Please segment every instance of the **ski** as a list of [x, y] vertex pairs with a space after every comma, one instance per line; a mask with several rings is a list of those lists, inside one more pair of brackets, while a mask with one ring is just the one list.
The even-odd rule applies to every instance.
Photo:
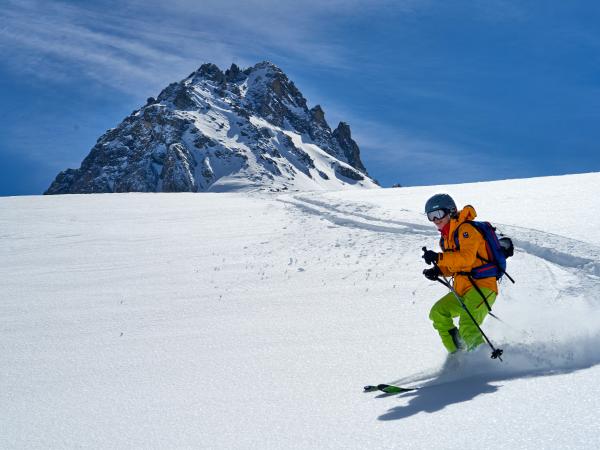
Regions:
[[364, 387], [364, 392], [368, 392], [381, 391], [390, 394], [396, 394], [413, 391], [419, 389], [418, 387], [414, 387], [410, 388], [387, 384], [380, 384], [376, 385], [368, 385]]

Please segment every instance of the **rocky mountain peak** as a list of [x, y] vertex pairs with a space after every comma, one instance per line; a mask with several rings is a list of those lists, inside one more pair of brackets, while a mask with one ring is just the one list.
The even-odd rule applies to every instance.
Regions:
[[225, 75], [216, 65], [211, 63], [207, 63], [202, 65], [195, 73], [195, 76], [220, 83], [225, 81]]
[[242, 72], [240, 68], [235, 64], [232, 64], [230, 68], [229, 69], [225, 71], [225, 79], [227, 82], [234, 83], [238, 83], [242, 81], [246, 78], [246, 74]]
[[325, 113], [320, 105], [316, 105], [316, 106], [310, 109], [310, 115], [315, 124], [319, 127], [323, 129], [330, 130], [329, 126], [325, 118]]
[[360, 151], [358, 146], [351, 136], [350, 126], [345, 122], [340, 122], [337, 127], [333, 132], [333, 136], [342, 150], [347, 161], [354, 167], [366, 174], [366, 170], [360, 158]]
[[221, 191], [236, 189], [336, 189], [350, 186], [373, 187], [377, 184], [369, 178], [361, 161], [358, 146], [352, 139], [349, 126], [343, 122], [332, 132], [325, 119], [325, 113], [319, 104], [309, 110], [302, 94], [282, 70], [267, 60], [243, 70], [233, 63], [225, 72], [214, 64], [204, 64], [184, 80], [168, 85], [156, 98], [150, 97], [144, 106], [135, 111], [120, 124], [100, 137], [79, 169], [69, 169], [59, 174], [46, 193], [130, 192]]
[[347, 123], [342, 121], [343, 122], [339, 122], [338, 127], [335, 129], [334, 134], [335, 134], [341, 139], [346, 140], [351, 139], [351, 132], [350, 127]]
[[276, 65], [269, 61], [263, 61], [256, 64], [252, 67], [246, 70], [251, 73], [258, 71], [263, 71], [268, 73], [284, 75], [285, 76], [284, 72]]

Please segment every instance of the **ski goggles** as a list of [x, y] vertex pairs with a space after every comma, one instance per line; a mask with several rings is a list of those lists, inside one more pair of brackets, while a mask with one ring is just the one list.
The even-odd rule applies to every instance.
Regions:
[[426, 213], [429, 221], [439, 220], [445, 217], [445, 216], [450, 212], [444, 209], [440, 209]]

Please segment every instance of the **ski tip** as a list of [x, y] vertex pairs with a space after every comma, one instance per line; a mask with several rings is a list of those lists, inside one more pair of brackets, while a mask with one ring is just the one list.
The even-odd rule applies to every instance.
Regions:
[[364, 386], [364, 392], [370, 392], [379, 391], [378, 386], [370, 385], [366, 385], [368, 386]]

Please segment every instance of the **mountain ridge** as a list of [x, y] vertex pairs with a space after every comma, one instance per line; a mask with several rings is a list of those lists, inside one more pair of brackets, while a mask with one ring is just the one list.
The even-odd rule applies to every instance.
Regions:
[[360, 157], [359, 147], [352, 138], [349, 124], [342, 122], [332, 131], [320, 105], [308, 108], [306, 99], [284, 72], [271, 62], [264, 61], [244, 70], [233, 64], [224, 72], [212, 63], [203, 64], [185, 79], [168, 85], [156, 98], [149, 97], [146, 104], [102, 135], [83, 161], [79, 169], [68, 169], [60, 173], [44, 194], [123, 192], [216, 192], [243, 190], [323, 190], [367, 187], [376, 187], [377, 183], [371, 179]]

